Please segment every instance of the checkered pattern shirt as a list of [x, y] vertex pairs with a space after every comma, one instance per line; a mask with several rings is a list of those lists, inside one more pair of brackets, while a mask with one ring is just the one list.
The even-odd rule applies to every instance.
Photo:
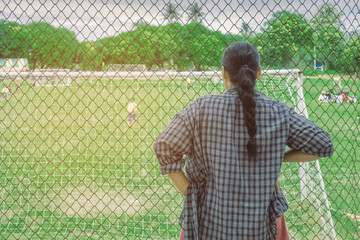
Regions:
[[248, 239], [252, 240], [276, 239], [276, 230], [275, 219], [283, 214], [287, 207], [287, 203], [282, 194], [276, 194], [275, 186], [282, 164], [286, 145], [293, 149], [322, 157], [330, 157], [333, 152], [333, 145], [329, 134], [304, 117], [300, 115], [280, 101], [274, 100], [258, 92], [255, 97], [256, 105], [256, 116], [257, 132], [255, 138], [258, 146], [257, 161], [247, 160], [246, 144], [249, 138], [244, 122], [243, 107], [233, 87], [221, 95], [209, 95], [199, 98], [185, 109], [177, 113], [171, 122], [159, 136], [154, 145], [156, 155], [160, 164], [161, 175], [178, 171], [185, 166], [186, 175], [190, 183], [186, 193], [183, 211], [180, 218], [180, 223], [185, 231], [185, 239]]

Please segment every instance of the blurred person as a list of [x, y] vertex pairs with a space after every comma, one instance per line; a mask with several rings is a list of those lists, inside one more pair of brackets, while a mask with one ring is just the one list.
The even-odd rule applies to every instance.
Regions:
[[20, 91], [20, 86], [19, 82], [16, 82], [16, 93], [19, 89]]
[[10, 92], [8, 87], [5, 87], [3, 88], [1, 94], [2, 92], [2, 99], [6, 99]]
[[137, 107], [137, 103], [136, 105], [134, 97], [130, 99], [130, 102], [127, 107], [128, 117], [128, 127], [133, 127], [136, 120], [136, 114], [138, 109]]
[[322, 91], [318, 98], [319, 101], [322, 102], [326, 102], [328, 98], [328, 96], [326, 96], [325, 91]]
[[187, 76], [186, 83], [186, 92], [187, 94], [190, 88], [191, 80], [189, 77], [188, 78]]
[[329, 103], [331, 100], [331, 92], [327, 92], [326, 96]]

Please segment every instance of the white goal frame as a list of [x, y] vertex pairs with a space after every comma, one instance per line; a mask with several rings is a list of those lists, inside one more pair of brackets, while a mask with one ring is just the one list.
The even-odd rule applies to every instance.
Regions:
[[[336, 233], [332, 217], [330, 210], [330, 206], [327, 195], [321, 171], [320, 165], [318, 160], [316, 160], [315, 163], [316, 168], [315, 172], [316, 176], [311, 176], [310, 174], [312, 171], [309, 162], [303, 162], [299, 164], [299, 174], [301, 194], [301, 200], [309, 199], [314, 200], [314, 204], [316, 204], [320, 212], [321, 208], [326, 211], [321, 212], [320, 217], [323, 224], [324, 230], [330, 230], [332, 237], [331, 239], [337, 240]], [[289, 78], [296, 78], [296, 91], [297, 101], [294, 99], [291, 100], [295, 103], [295, 111], [300, 114], [307, 118], [310, 118], [307, 111], [305, 99], [303, 91], [303, 76], [302, 72], [298, 69], [284, 69], [282, 70], [266, 70], [262, 71], [262, 75], [287, 75], [290, 77], [286, 78], [286, 84], [288, 88], [288, 91], [292, 92], [291, 91], [289, 83]], [[318, 198], [314, 193], [315, 191], [320, 192], [322, 196], [325, 203], [325, 210]], [[319, 186], [311, 179], [315, 177], [319, 180], [320, 186]], [[328, 235], [324, 234], [325, 239], [330, 239]], [[325, 233], [328, 231], [324, 231]]]

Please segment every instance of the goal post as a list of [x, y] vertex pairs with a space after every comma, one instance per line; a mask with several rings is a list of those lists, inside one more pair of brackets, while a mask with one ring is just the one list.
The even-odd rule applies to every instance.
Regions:
[[[299, 229], [304, 228], [304, 225], [309, 225], [309, 222], [305, 222], [303, 218], [306, 214], [297, 216], [297, 214], [307, 213], [311, 221], [310, 227], [318, 229], [316, 237], [322, 236], [320, 239], [337, 239], [334, 224], [330, 210], [330, 206], [327, 195], [319, 162], [320, 161], [298, 163], [298, 176], [294, 175], [290, 164], [283, 164], [282, 173], [279, 180], [283, 182], [283, 186], [285, 194], [289, 202], [290, 208], [287, 213], [288, 217], [293, 224], [299, 225]], [[285, 70], [264, 70], [262, 73], [263, 77], [257, 83], [258, 90], [262, 91], [265, 94], [280, 100], [293, 107], [295, 111], [309, 119], [303, 88], [303, 73], [298, 69], [287, 69]], [[293, 178], [298, 178], [295, 182], [299, 187], [292, 186], [294, 181], [287, 181], [290, 175]], [[273, 83], [265, 83], [264, 81], [269, 81]], [[292, 189], [298, 189], [300, 192], [295, 191]], [[281, 94], [276, 94], [279, 90]], [[300, 225], [304, 221], [303, 227]], [[286, 172], [290, 169], [290, 173]], [[273, 89], [268, 86], [273, 86]], [[305, 201], [309, 204], [304, 204]], [[289, 182], [292, 184], [286, 184]]]
[[68, 69], [36, 69], [31, 72], [30, 73], [30, 79], [32, 83], [34, 86], [49, 87], [53, 87], [57, 86], [59, 87], [64, 86], [68, 86], [67, 87], [71, 85], [71, 77], [67, 74], [71, 71]]

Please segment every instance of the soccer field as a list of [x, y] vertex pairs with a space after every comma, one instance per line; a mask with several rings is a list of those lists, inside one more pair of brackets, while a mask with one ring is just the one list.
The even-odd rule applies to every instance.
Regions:
[[[187, 94], [185, 79], [125, 79], [110, 79], [102, 78], [81, 80], [79, 88], [74, 80], [70, 86], [33, 86], [30, 81], [21, 82], [21, 88], [6, 99], [0, 101], [0, 215], [0, 237], [8, 239], [28, 238], [43, 239], [59, 238], [64, 239], [111, 239], [178, 239], [180, 231], [177, 221], [181, 211], [183, 199], [166, 177], [160, 176], [158, 164], [153, 151], [153, 142], [178, 111], [200, 96], [225, 92], [222, 83], [214, 83], [210, 78], [193, 79]], [[310, 118], [332, 134], [336, 151], [331, 159], [322, 159], [320, 163], [338, 239], [354, 239], [360, 220], [346, 214], [360, 215], [359, 192], [359, 159], [359, 149], [355, 147], [359, 139], [358, 104], [342, 103], [344, 104], [324, 103], [320, 106], [316, 100], [319, 90], [331, 84], [330, 80], [317, 81], [309, 78], [304, 81], [305, 96]], [[289, 231], [295, 233], [296, 239], [305, 239], [318, 231], [311, 228], [317, 222], [311, 202], [300, 203], [289, 194], [290, 207], [304, 204], [307, 212], [297, 209], [289, 209]], [[138, 107], [137, 120], [132, 128], [128, 128], [126, 107], [133, 96]], [[291, 175], [298, 175], [298, 165], [283, 164], [284, 173], [280, 183], [285, 186], [293, 180]], [[359, 89], [359, 82], [352, 81], [350, 87]], [[3, 80], [1, 87], [11, 80]], [[297, 186], [290, 191], [301, 191]]]

